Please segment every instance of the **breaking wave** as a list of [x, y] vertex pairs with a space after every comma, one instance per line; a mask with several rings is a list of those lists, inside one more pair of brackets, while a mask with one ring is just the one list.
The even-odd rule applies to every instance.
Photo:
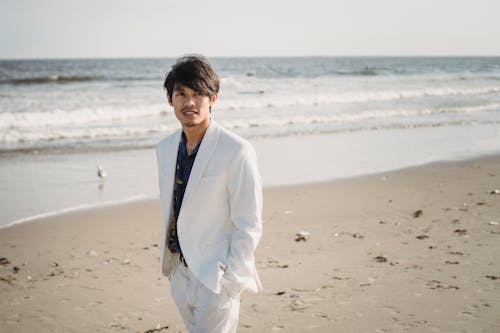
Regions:
[[48, 76], [31, 77], [23, 78], [19, 78], [9, 79], [1, 81], [2, 83], [18, 85], [46, 84], [49, 83], [66, 83], [79, 82], [98, 81], [104, 78], [101, 76], [75, 76], [53, 75]]

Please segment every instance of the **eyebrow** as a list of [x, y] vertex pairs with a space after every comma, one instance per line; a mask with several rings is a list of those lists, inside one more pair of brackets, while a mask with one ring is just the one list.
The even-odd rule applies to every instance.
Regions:
[[177, 84], [177, 82], [174, 86], [173, 91], [181, 92], [185, 92], [187, 89], [191, 90], [196, 93], [203, 95], [202, 93], [189, 87], [188, 87], [181, 84]]

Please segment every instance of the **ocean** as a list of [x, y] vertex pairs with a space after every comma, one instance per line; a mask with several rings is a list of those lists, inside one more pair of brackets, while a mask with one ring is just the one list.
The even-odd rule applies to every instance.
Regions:
[[[219, 75], [222, 85], [219, 99], [212, 111], [217, 122], [251, 141], [258, 151], [265, 185], [270, 186], [329, 180], [444, 160], [471, 158], [500, 152], [500, 57], [306, 57], [298, 58], [281, 57], [277, 58], [209, 58]], [[106, 203], [157, 196], [157, 186], [154, 147], [159, 140], [179, 126], [167, 102], [162, 83], [175, 58], [141, 59], [0, 60], [0, 226], [22, 221], [35, 216]], [[97, 165], [103, 165], [109, 177], [103, 181], [96, 177]]]

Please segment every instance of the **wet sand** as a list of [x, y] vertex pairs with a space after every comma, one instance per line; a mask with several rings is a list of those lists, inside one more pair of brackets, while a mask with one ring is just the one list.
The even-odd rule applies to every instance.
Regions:
[[[331, 182], [266, 189], [264, 217], [265, 231], [257, 253], [258, 267], [265, 290], [262, 294], [243, 294], [239, 332], [500, 332], [500, 195], [494, 192], [500, 188], [500, 155], [463, 162], [438, 163], [425, 166]], [[160, 207], [157, 200], [151, 200], [62, 214], [0, 229], [0, 332], [185, 332], [169, 293], [168, 280], [159, 274]], [[303, 230], [308, 239], [296, 241], [296, 233]]]

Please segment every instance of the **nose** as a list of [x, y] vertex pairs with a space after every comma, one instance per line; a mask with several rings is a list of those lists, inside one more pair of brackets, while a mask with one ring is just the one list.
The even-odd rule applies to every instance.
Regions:
[[193, 106], [195, 105], [195, 101], [193, 97], [186, 97], [184, 101], [184, 106]]

